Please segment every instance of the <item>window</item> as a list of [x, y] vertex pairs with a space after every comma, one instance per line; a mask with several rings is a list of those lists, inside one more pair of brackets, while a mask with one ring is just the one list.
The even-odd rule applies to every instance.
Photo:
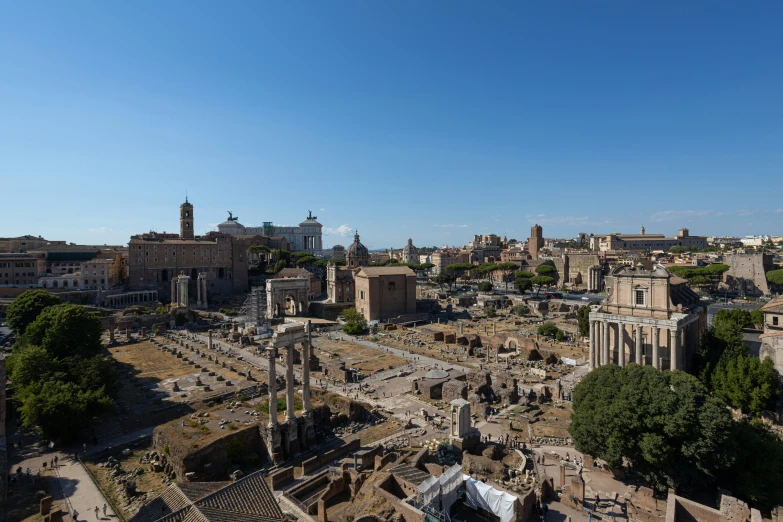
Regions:
[[395, 282], [389, 282], [388, 285], [388, 290], [390, 291], [394, 291], [396, 286]]
[[777, 316], [773, 316], [772, 321], [772, 325], [774, 326], [778, 326], [779, 322], [779, 317]]
[[636, 290], [635, 293], [635, 304], [637, 305], [644, 306], [645, 304], [645, 294], [644, 290]]

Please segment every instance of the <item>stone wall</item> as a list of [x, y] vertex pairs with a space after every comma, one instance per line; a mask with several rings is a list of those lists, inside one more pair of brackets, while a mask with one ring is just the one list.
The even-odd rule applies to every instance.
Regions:
[[225, 480], [230, 468], [235, 465], [229, 455], [229, 446], [233, 443], [242, 445], [246, 454], [256, 453], [262, 462], [268, 458], [266, 448], [257, 425], [241, 427], [235, 431], [228, 431], [223, 435], [201, 447], [194, 448], [182, 441], [175, 421], [155, 428], [152, 438], [153, 448], [162, 455], [167, 455], [168, 459], [177, 475], [178, 480], [186, 481], [186, 474], [193, 472], [200, 479]]
[[590, 268], [600, 264], [599, 256], [594, 254], [567, 254], [567, 261], [568, 276], [565, 282], [569, 282], [579, 286], [587, 286]]
[[766, 278], [766, 273], [776, 268], [773, 262], [773, 254], [756, 253], [758, 254], [730, 254], [725, 256], [724, 261], [730, 268], [724, 275], [723, 284], [733, 291], [754, 295], [768, 295], [770, 291], [769, 284]]

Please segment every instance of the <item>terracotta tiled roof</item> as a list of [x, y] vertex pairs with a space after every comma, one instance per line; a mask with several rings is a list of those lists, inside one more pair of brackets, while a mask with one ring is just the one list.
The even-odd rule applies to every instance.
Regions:
[[373, 277], [387, 275], [398, 275], [415, 276], [415, 273], [411, 269], [406, 266], [385, 266], [381, 267], [361, 267], [358, 274], [363, 274], [368, 277]]
[[276, 279], [283, 278], [310, 278], [313, 274], [307, 270], [303, 268], [284, 268], [277, 273], [274, 278]]
[[763, 312], [774, 313], [783, 313], [783, 298], [776, 298], [762, 306], [761, 309]]
[[283, 520], [283, 514], [260, 472], [256, 472], [236, 482], [193, 482], [171, 485], [159, 496], [146, 505], [131, 520], [137, 522], [278, 522]]

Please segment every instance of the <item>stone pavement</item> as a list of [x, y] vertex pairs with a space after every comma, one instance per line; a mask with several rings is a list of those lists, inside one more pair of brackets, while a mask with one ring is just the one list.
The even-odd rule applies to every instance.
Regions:
[[79, 513], [78, 520], [96, 520], [94, 510], [96, 506], [100, 508], [98, 520], [112, 520], [117, 519], [110, 507], [107, 507], [107, 517], [103, 516], [102, 509], [103, 505], [108, 503], [105, 497], [92, 480], [81, 462], [65, 458], [61, 454], [58, 468], [56, 471], [58, 486], [54, 493], [55, 501], [65, 500], [72, 513], [74, 509]]

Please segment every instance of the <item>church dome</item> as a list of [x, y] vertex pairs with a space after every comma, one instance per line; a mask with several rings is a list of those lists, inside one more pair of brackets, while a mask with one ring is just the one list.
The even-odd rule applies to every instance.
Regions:
[[358, 231], [354, 236], [354, 242], [349, 246], [347, 250], [346, 255], [356, 257], [365, 257], [369, 256], [369, 252], [367, 248], [360, 242]]

